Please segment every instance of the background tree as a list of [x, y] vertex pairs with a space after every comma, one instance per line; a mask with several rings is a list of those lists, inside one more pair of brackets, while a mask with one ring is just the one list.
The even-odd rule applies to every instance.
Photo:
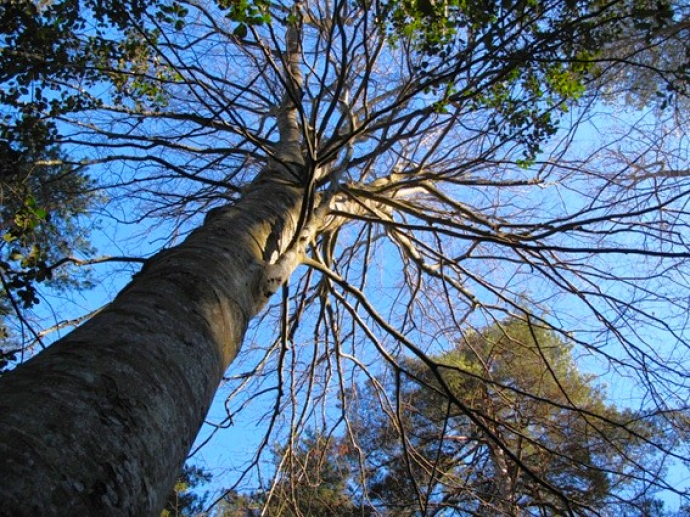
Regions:
[[200, 494], [199, 490], [201, 486], [207, 483], [212, 479], [212, 475], [203, 469], [193, 465], [186, 463], [183, 468], [167, 501], [160, 517], [194, 517], [198, 515], [203, 515], [204, 505], [208, 494]]
[[[615, 31], [615, 35], [602, 50], [602, 55], [606, 57], [607, 65], [601, 69], [594, 87], [607, 89], [616, 96], [623, 95], [627, 102], [642, 108], [656, 105], [663, 110], [672, 107], [681, 121], [686, 119], [681, 112], [687, 108], [688, 90], [688, 73], [687, 39], [690, 29], [688, 18], [688, 6], [681, 2], [667, 2], [649, 3], [641, 2], [634, 6], [642, 12], [647, 12], [650, 17], [630, 18], [622, 17]], [[651, 63], [655, 64], [650, 67], [646, 65]]]
[[[441, 392], [430, 370], [418, 362], [409, 365], [408, 374], [401, 377], [394, 407], [382, 407], [375, 394], [364, 391], [355, 419], [356, 434], [366, 451], [369, 497], [387, 510], [385, 515], [564, 515], [574, 503], [592, 514], [624, 512], [628, 503], [640, 515], [647, 501], [649, 486], [637, 480], [639, 471], [655, 469], [659, 458], [648, 442], [659, 430], [639, 414], [610, 405], [595, 378], [580, 373], [572, 357], [570, 344], [548, 330], [520, 320], [508, 320], [465, 335], [455, 348], [434, 359], [434, 368], [452, 390], [453, 399]], [[524, 467], [534, 475], [527, 476]], [[390, 420], [386, 413], [397, 416]]]
[[348, 460], [351, 455], [346, 443], [332, 437], [306, 435], [293, 447], [289, 447], [275, 453], [274, 466], [281, 474], [271, 485], [249, 494], [239, 494], [232, 492], [227, 495], [214, 515], [221, 517], [264, 515], [275, 517], [313, 517], [326, 515], [349, 517], [374, 515], [373, 509], [360, 500], [351, 491], [353, 484], [351, 478], [352, 471]]
[[[98, 196], [94, 183], [81, 171], [75, 168], [56, 147], [38, 156], [6, 149], [0, 167], [0, 224], [4, 231], [0, 247], [0, 274], [2, 299], [0, 305], [3, 320], [0, 371], [21, 355], [29, 354], [32, 347], [25, 344], [42, 345], [41, 334], [34, 329], [30, 309], [40, 302], [38, 284], [45, 284], [54, 289], [79, 288], [86, 286], [86, 278], [67, 267], [81, 261], [76, 256], [87, 257], [92, 251], [88, 238], [89, 233], [81, 218], [98, 203]], [[28, 340], [22, 345], [21, 333], [28, 335]]]
[[[358, 391], [350, 418], [351, 430], [362, 453], [361, 459], [345, 438], [305, 436], [298, 443], [277, 452], [273, 464], [279, 475], [272, 484], [250, 494], [229, 493], [215, 515], [357, 515], [403, 516], [408, 515], [564, 515], [572, 503], [592, 515], [666, 516], [662, 502], [651, 498], [650, 486], [637, 477], [644, 469], [660, 469], [658, 452], [648, 444], [650, 437], [660, 430], [641, 415], [608, 404], [594, 377], [581, 374], [575, 363], [568, 343], [547, 329], [518, 320], [508, 320], [478, 331], [469, 331], [453, 349], [431, 360], [453, 391], [454, 401], [441, 392], [428, 367], [413, 360], [399, 381], [399, 392], [390, 394], [396, 407], [383, 405], [377, 389], [370, 385]], [[526, 477], [520, 465], [528, 467], [535, 477]], [[514, 463], [497, 443], [508, 446]], [[565, 497], [554, 497], [554, 489]]]
[[[2, 74], [7, 140], [14, 150], [58, 144], [80, 164], [97, 166], [99, 187], [109, 192], [109, 211], [120, 224], [136, 223], [139, 234], [159, 237], [160, 250], [102, 313], [0, 381], [0, 457], [9, 482], [0, 487], [6, 508], [15, 515], [57, 512], [157, 515], [227, 366], [235, 360], [252, 317], [260, 315], [229, 381], [228, 418], [239, 418], [250, 400], [269, 415], [258, 456], [275, 440], [291, 442], [307, 427], [324, 436], [342, 427], [354, 439], [348, 420], [351, 387], [392, 369], [400, 379], [415, 357], [427, 365], [455, 342], [457, 330], [517, 318], [571, 339], [575, 358], [585, 357], [599, 371], [632, 381], [630, 407], [664, 431], [644, 439], [670, 461], [687, 461], [681, 449], [687, 431], [686, 226], [687, 175], [659, 172], [687, 170], [687, 141], [682, 126], [665, 112], [624, 115], [596, 84], [608, 64], [653, 67], [664, 85], [684, 78], [664, 64], [629, 61], [611, 50], [630, 26], [651, 46], [662, 45], [664, 27], [671, 23], [683, 34], [687, 8], [683, 3], [530, 1], [366, 2], [204, 2], [185, 0], [33, 3], [27, 0], [3, 6]], [[513, 454], [512, 445], [485, 429], [523, 479], [541, 476]], [[541, 486], [572, 513], [587, 513], [587, 505], [542, 479]], [[644, 469], [645, 483], [683, 493], [651, 468]], [[457, 403], [451, 384], [432, 367], [436, 390]], [[638, 421], [617, 423], [622, 435], [638, 432]], [[383, 398], [389, 391], [384, 379], [374, 384]], [[587, 408], [572, 404], [571, 411], [587, 415]]]

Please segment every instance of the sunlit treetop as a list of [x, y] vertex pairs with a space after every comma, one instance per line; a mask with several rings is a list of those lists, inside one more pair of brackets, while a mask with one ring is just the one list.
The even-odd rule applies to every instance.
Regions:
[[[248, 50], [271, 33], [278, 36], [286, 25], [297, 24], [304, 30], [305, 49], [309, 38], [323, 39], [329, 33], [324, 21], [332, 18], [351, 37], [379, 32], [388, 44], [405, 50], [406, 96], [428, 91], [433, 110], [444, 111], [454, 104], [493, 108], [493, 125], [503, 125], [506, 139], [518, 133], [529, 158], [541, 148], [539, 142], [555, 132], [564, 103], [578, 98], [606, 55], [607, 43], [633, 27], [643, 40], [657, 37], [678, 19], [678, 7], [669, 3], [628, 2], [496, 1], [399, 1], [354, 3], [336, 2], [332, 9], [306, 1], [294, 4], [261, 2], [111, 1], [74, 1], [37, 2], [26, 0], [6, 3], [0, 12], [1, 25], [0, 80], [4, 85], [0, 98], [5, 116], [0, 137], [18, 150], [43, 146], [60, 138], [55, 120], [65, 114], [100, 108], [107, 101], [127, 105], [130, 99], [141, 109], [165, 110], [175, 85], [188, 84], [190, 69], [180, 67], [210, 40], [199, 31], [202, 18], [219, 16], [215, 26], [232, 47], [242, 41]], [[319, 50], [321, 60], [338, 45], [335, 41]], [[115, 88], [107, 98], [100, 94], [109, 83]]]

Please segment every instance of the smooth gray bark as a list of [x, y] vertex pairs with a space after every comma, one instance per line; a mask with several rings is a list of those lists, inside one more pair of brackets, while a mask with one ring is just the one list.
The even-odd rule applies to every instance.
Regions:
[[[0, 515], [16, 517], [31, 516], [157, 516], [205, 416], [222, 375], [237, 354], [248, 322], [285, 278], [271, 277], [271, 263], [284, 253], [299, 215], [302, 191], [274, 173], [264, 172], [238, 205], [217, 210], [180, 245], [156, 255], [103, 312], [25, 364], [0, 378]], [[292, 271], [293, 263], [279, 267], [283, 275]]]

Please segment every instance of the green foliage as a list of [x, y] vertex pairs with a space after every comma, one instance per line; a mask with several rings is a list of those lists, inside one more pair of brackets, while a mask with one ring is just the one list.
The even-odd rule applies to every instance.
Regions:
[[183, 29], [185, 25], [185, 19], [189, 13], [188, 9], [174, 0], [170, 5], [161, 5], [155, 17], [161, 22], [171, 25], [175, 30], [179, 31]]
[[94, 188], [91, 180], [64, 163], [64, 156], [54, 149], [39, 159], [22, 158], [12, 163], [4, 162], [0, 185], [2, 192], [0, 199], [0, 219], [5, 230], [0, 245], [0, 264], [5, 278], [9, 278], [5, 287], [16, 291], [27, 308], [37, 302], [32, 283], [56, 280], [60, 285], [66, 278], [53, 278], [53, 271], [47, 266], [51, 262], [55, 262], [74, 251], [89, 252], [88, 242], [77, 224], [77, 218], [85, 213], [96, 200]]
[[576, 507], [602, 509], [612, 503], [623, 509], [624, 495], [637, 493], [635, 474], [638, 464], [650, 465], [655, 455], [646, 442], [656, 427], [638, 414], [606, 404], [604, 392], [594, 383], [594, 378], [579, 373], [566, 340], [546, 329], [519, 321], [507, 321], [477, 332], [468, 333], [454, 350], [435, 359], [440, 377], [435, 377], [424, 365], [411, 361], [398, 394], [405, 437], [369, 407], [358, 415], [357, 428], [370, 462], [369, 492], [376, 504], [388, 509], [390, 515], [412, 515], [421, 503], [435, 509], [446, 508], [453, 516], [478, 514], [511, 515], [520, 510], [525, 515], [562, 515]]
[[97, 1], [58, 0], [51, 2], [35, 2], [31, 0], [18, 0], [4, 3], [0, 8], [0, 100], [0, 139], [12, 152], [34, 154], [45, 152], [59, 140], [59, 132], [54, 120], [59, 116], [99, 107], [102, 101], [89, 93], [90, 89], [111, 82], [121, 94], [125, 92], [136, 100], [145, 99], [155, 106], [166, 103], [167, 96], [158, 83], [162, 80], [170, 80], [171, 71], [156, 59], [155, 46], [158, 34], [156, 29], [145, 29], [141, 21], [152, 10], [160, 21], [181, 29], [186, 11], [179, 3], [153, 0]]
[[269, 1], [264, 0], [220, 0], [218, 3], [221, 8], [228, 11], [225, 16], [240, 24], [253, 25], [259, 25], [270, 22], [271, 18], [268, 12]]
[[173, 488], [172, 492], [168, 498], [160, 517], [193, 517], [199, 514], [203, 511], [207, 494], [198, 494], [198, 489], [212, 479], [212, 475], [203, 469], [193, 465], [185, 464], [180, 475]]
[[[108, 85], [114, 86], [113, 104], [130, 105], [137, 110], [159, 110], [169, 103], [169, 85], [180, 81], [179, 73], [159, 53], [159, 40], [162, 30], [183, 31], [190, 10], [177, 0], [58, 0], [47, 2], [28, 0], [14, 0], [0, 4], [0, 141], [7, 142], [13, 152], [43, 152], [59, 141], [59, 132], [54, 119], [63, 115], [98, 108], [104, 101], [90, 92]], [[218, 3], [228, 17], [238, 22], [237, 36], [246, 35], [247, 26], [270, 22], [265, 0], [223, 0]], [[153, 25], [146, 22], [152, 19], [157, 22]]]
[[271, 22], [271, 17], [268, 11], [269, 6], [269, 2], [265, 0], [219, 0], [218, 4], [226, 13], [226, 17], [238, 23], [232, 33], [239, 39], [244, 39], [248, 34], [250, 26], [256, 26], [269, 23]]
[[601, 18], [586, 19], [600, 7], [589, 3], [562, 2], [546, 3], [529, 0], [402, 0], [377, 3], [381, 26], [394, 44], [406, 39], [413, 49], [425, 56], [418, 66], [419, 70], [433, 77], [442, 61], [451, 61], [456, 70], [463, 70], [478, 59], [485, 59], [493, 67], [502, 67], [501, 80], [496, 85], [502, 95], [518, 84], [522, 93], [539, 93], [535, 99], [559, 103], [577, 96], [592, 64], [593, 57], [606, 33], [594, 31], [602, 22]]
[[52, 272], [45, 261], [46, 255], [39, 245], [31, 242], [34, 234], [41, 225], [49, 222], [48, 214], [45, 209], [37, 207], [35, 198], [27, 197], [23, 204], [15, 214], [8, 231], [4, 234], [3, 239], [5, 244], [11, 245], [6, 257], [8, 261], [0, 261], [0, 268], [4, 271], [10, 271], [10, 279], [5, 285], [6, 290], [12, 289], [21, 300], [24, 308], [29, 308], [39, 302], [32, 282], [41, 282], [52, 278]]
[[[604, 50], [604, 55], [619, 60], [627, 66], [619, 64], [602, 70], [596, 86], [603, 89], [622, 88], [626, 91], [626, 102], [637, 107], [655, 105], [662, 111], [672, 107], [682, 116], [686, 110], [690, 97], [690, 63], [689, 30], [685, 22], [687, 18], [687, 4], [683, 2], [672, 2], [667, 0], [651, 1], [637, 0], [632, 3], [633, 16], [629, 19], [622, 18], [616, 25], [610, 37], [618, 44]], [[649, 63], [655, 64], [650, 68]]]
[[[39, 303], [38, 290], [40, 284], [45, 284], [53, 288], [82, 287], [87, 285], [85, 275], [76, 275], [65, 268], [55, 268], [60, 261], [76, 252], [86, 256], [92, 252], [86, 231], [80, 226], [79, 218], [87, 212], [98, 200], [93, 182], [80, 171], [76, 170], [66, 162], [66, 157], [55, 148], [38, 156], [9, 152], [5, 153], [0, 161], [0, 225], [3, 229], [0, 245], [0, 278], [2, 282], [0, 300], [0, 316], [5, 323]], [[16, 358], [17, 345], [13, 344], [9, 328], [3, 324], [1, 338], [3, 351], [0, 360], [0, 371]]]
[[[469, 99], [474, 108], [490, 107], [494, 112], [486, 127], [501, 140], [514, 140], [523, 145], [525, 161], [531, 161], [541, 151], [543, 142], [557, 131], [560, 114], [569, 110], [569, 105], [577, 102], [601, 73], [598, 62], [608, 57], [607, 48], [612, 41], [620, 40], [634, 26], [636, 38], [650, 40], [676, 17], [674, 9], [668, 1], [652, 6], [642, 0], [607, 4], [602, 2], [543, 2], [532, 0], [388, 0], [375, 3], [380, 28], [391, 44], [403, 47], [418, 57], [412, 62], [421, 80], [441, 96], [432, 108], [437, 113], [448, 113], [452, 107]], [[459, 91], [444, 96], [445, 85], [466, 74], [486, 79], [476, 79], [473, 91]], [[674, 92], [688, 83], [687, 62], [680, 73], [686, 80], [671, 82], [660, 94], [668, 104], [669, 87]]]

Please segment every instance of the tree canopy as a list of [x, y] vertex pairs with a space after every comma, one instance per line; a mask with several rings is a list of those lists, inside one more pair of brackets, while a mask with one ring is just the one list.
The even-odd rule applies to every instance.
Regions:
[[[365, 450], [369, 497], [392, 515], [566, 515], [572, 503], [595, 513], [613, 508], [620, 513], [641, 508], [650, 497], [649, 487], [637, 479], [641, 464], [651, 470], [661, 460], [648, 440], [660, 430], [642, 415], [609, 403], [594, 377], [582, 374], [576, 366], [569, 343], [545, 329], [517, 320], [500, 322], [478, 332], [469, 332], [455, 348], [434, 359], [435, 369], [450, 389], [450, 397], [443, 391], [431, 372], [416, 360], [401, 379], [395, 406], [383, 407], [371, 388], [365, 389], [353, 421], [355, 432]], [[386, 414], [397, 415], [391, 421]]]
[[451, 350], [433, 359], [453, 396], [443, 393], [430, 371], [419, 360], [412, 361], [399, 381], [399, 393], [390, 392], [390, 406], [372, 384], [358, 387], [349, 419], [357, 450], [346, 436], [315, 436], [309, 431], [292, 447], [283, 447], [275, 453], [274, 466], [280, 475], [275, 481], [250, 494], [228, 493], [217, 511], [217, 515], [295, 515], [379, 515], [383, 516], [444, 515], [471, 516], [475, 515], [540, 516], [567, 514], [572, 503], [593, 513], [642, 516], [663, 505], [639, 478], [640, 466], [662, 469], [658, 452], [648, 444], [650, 436], [660, 431], [641, 415], [608, 403], [595, 378], [582, 374], [575, 365], [569, 344], [547, 330], [516, 321], [501, 322], [479, 332], [470, 333]]
[[[84, 263], [71, 252], [81, 246], [74, 217], [102, 217], [129, 237], [90, 262], [146, 262], [141, 271], [105, 311], [112, 332], [105, 332], [95, 318], [74, 340], [80, 348], [88, 335], [129, 340], [123, 366], [103, 367], [95, 377], [112, 410], [123, 399], [131, 371], [157, 387], [163, 382], [135, 360], [164, 357], [172, 380], [153, 395], [177, 389], [186, 402], [160, 429], [179, 417], [185, 437], [176, 437], [176, 469], [195, 429], [178, 414], [206, 411], [205, 400], [225, 366], [227, 422], [262, 414], [265, 434], [254, 456], [227, 487], [241, 494], [277, 440], [288, 458], [306, 428], [317, 438], [339, 434], [350, 440], [348, 450], [361, 450], [352, 420], [363, 380], [392, 423], [379, 423], [381, 431], [400, 427], [407, 417], [418, 436], [402, 437], [401, 497], [413, 494], [423, 510], [440, 497], [472, 497], [472, 505], [551, 505], [569, 514], [593, 514], [612, 504], [638, 504], [645, 492], [662, 489], [686, 496], [657, 465], [687, 464], [688, 359], [687, 203], [689, 191], [687, 122], [689, 6], [680, 0], [438, 0], [253, 0], [16, 0], [0, 6], [0, 85], [2, 170], [30, 179], [32, 187], [7, 206], [2, 276], [17, 279], [16, 296], [33, 304], [35, 284], [58, 262]], [[467, 452], [466, 488], [425, 493], [414, 478], [433, 472], [457, 476], [444, 460]], [[424, 433], [438, 434], [439, 429], [475, 438], [452, 440], [445, 453], [428, 456]], [[507, 500], [508, 487], [478, 477], [480, 463], [520, 488], [520, 500]], [[418, 390], [431, 390], [434, 403], [404, 416], [406, 399]], [[156, 341], [145, 333], [155, 327], [170, 327], [168, 348], [137, 354]], [[35, 189], [58, 177], [53, 208]], [[134, 315], [127, 296], [160, 296]], [[150, 320], [174, 313], [171, 324], [128, 325], [127, 317]], [[90, 195], [98, 188], [107, 208], [95, 213]], [[120, 285], [130, 281], [130, 270], [103, 269], [103, 277], [121, 273]], [[615, 409], [595, 387], [609, 381]], [[81, 318], [60, 322], [50, 313], [45, 326], [60, 328]], [[33, 353], [31, 337], [16, 345]]]
[[[77, 254], [87, 257], [92, 251], [89, 242], [89, 232], [79, 219], [97, 204], [98, 196], [93, 183], [84, 173], [64, 163], [64, 157], [55, 146], [39, 155], [5, 149], [0, 175], [0, 221], [3, 232], [0, 248], [0, 271], [1, 287], [0, 310], [4, 323], [0, 329], [0, 371], [24, 354], [28, 354], [38, 345], [43, 345], [41, 334], [34, 326], [31, 309], [39, 303], [39, 284], [45, 284], [54, 289], [83, 288], [87, 282], [86, 274], [67, 268], [76, 261]], [[22, 341], [21, 334], [29, 337]]]
[[270, 485], [249, 493], [241, 494], [231, 491], [224, 497], [215, 512], [218, 517], [247, 517], [251, 515], [264, 515], [279, 517], [331, 515], [341, 517], [350, 517], [375, 515], [374, 509], [354, 493], [351, 488], [356, 477], [350, 462], [352, 457], [348, 450], [347, 444], [333, 437], [317, 436], [307, 432], [289, 452], [285, 447], [275, 451], [274, 459], [275, 467], [282, 471], [280, 478]]

